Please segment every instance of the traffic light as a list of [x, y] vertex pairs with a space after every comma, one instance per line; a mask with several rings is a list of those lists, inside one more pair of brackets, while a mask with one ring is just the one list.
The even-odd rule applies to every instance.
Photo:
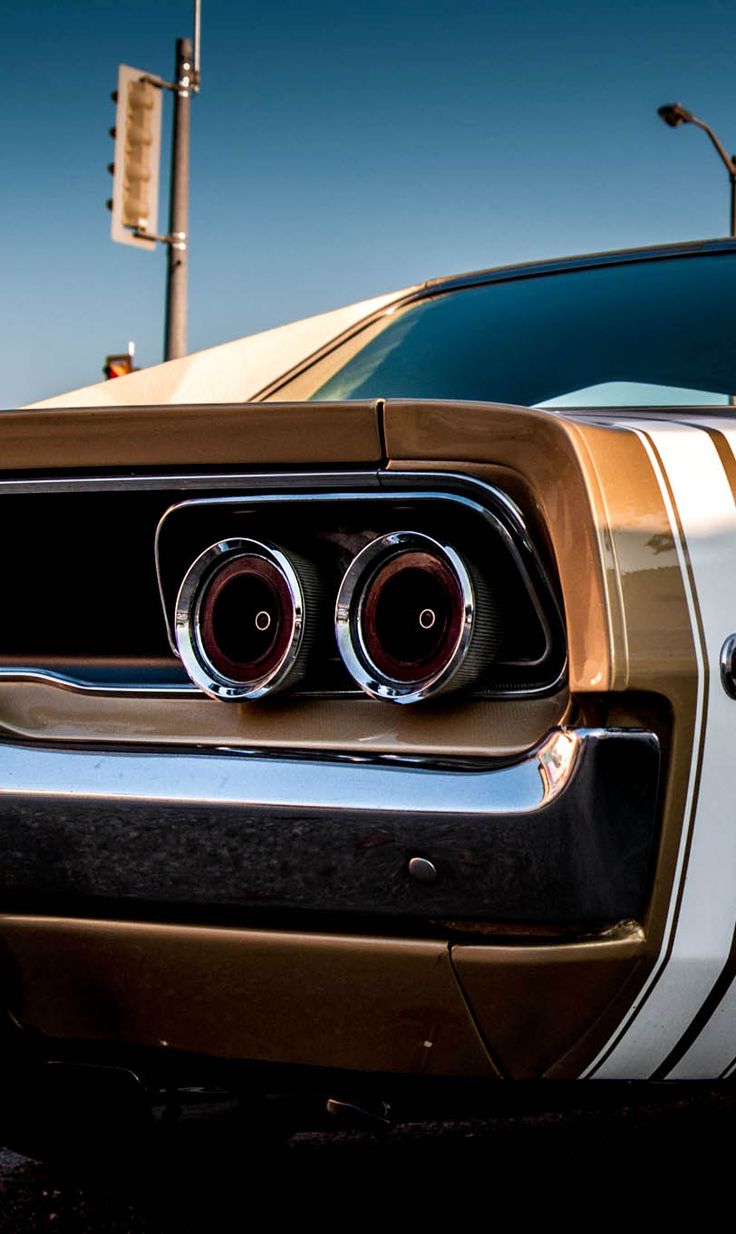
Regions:
[[119, 354], [107, 355], [103, 368], [103, 372], [106, 379], [111, 379], [127, 375], [132, 372], [138, 371], [135, 367], [134, 363], [135, 345], [131, 342], [128, 346], [128, 352]]
[[109, 204], [112, 211], [112, 240], [141, 248], [154, 249], [157, 241], [143, 238], [139, 233], [156, 234], [157, 228], [162, 106], [161, 89], [142, 71], [121, 64], [119, 68], [117, 92], [112, 96], [116, 102], [116, 122], [111, 134], [115, 137], [114, 159], [110, 166], [113, 176], [113, 195]]

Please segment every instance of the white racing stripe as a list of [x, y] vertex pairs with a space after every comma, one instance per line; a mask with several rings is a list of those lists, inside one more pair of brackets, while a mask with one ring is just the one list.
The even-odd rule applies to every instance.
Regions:
[[[720, 650], [725, 638], [736, 630], [736, 506], [716, 449], [704, 430], [680, 424], [642, 421], [634, 427], [651, 457], [671, 520], [690, 610], [698, 661], [699, 690], [686, 811], [669, 913], [659, 959], [624, 1022], [585, 1073], [601, 1078], [647, 1078], [657, 1070], [687, 1030], [719, 976], [729, 955], [736, 917], [736, 798], [725, 772], [731, 764], [736, 718], [736, 705], [722, 690], [719, 671]], [[698, 751], [703, 718], [703, 666], [695, 604], [701, 615], [708, 672], [706, 735], [697, 797], [695, 801]], [[661, 457], [679, 514], [697, 594], [693, 597], [671, 503], [647, 437]], [[695, 810], [690, 854], [686, 861], [688, 824], [693, 806]], [[679, 888], [682, 892], [679, 916], [674, 920]]]
[[[694, 1042], [670, 1072], [669, 1077], [675, 1079], [710, 1078], [717, 1076], [727, 1070], [736, 1058], [736, 983], [732, 980], [722, 999]], [[736, 458], [736, 430], [724, 426], [723, 421], [709, 420], [707, 426], [718, 430], [726, 440], [732, 453]], [[733, 794], [730, 779], [733, 756], [732, 751], [730, 760], [727, 755], [720, 769], [725, 794]], [[730, 726], [732, 733], [736, 734], [736, 702], [727, 699], [730, 704]], [[731, 816], [731, 825], [736, 831], [736, 809]], [[736, 629], [736, 613], [732, 619]], [[733, 867], [730, 875], [733, 882]]]

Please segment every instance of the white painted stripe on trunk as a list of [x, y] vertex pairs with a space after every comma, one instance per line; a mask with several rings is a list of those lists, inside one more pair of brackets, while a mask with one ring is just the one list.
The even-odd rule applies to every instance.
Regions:
[[[723, 998], [691, 1046], [668, 1075], [674, 1079], [709, 1078], [719, 1075], [729, 1068], [736, 1057], [736, 982], [732, 981]], [[731, 784], [731, 770], [733, 766], [733, 735], [730, 745], [730, 757], [727, 751], [720, 768], [724, 796], [733, 798], [736, 785]], [[736, 430], [725, 426], [723, 422], [708, 418], [707, 425], [719, 431], [727, 442], [732, 453], [736, 459]], [[736, 736], [736, 701], [726, 699], [725, 708], [728, 712], [728, 728]], [[732, 621], [732, 633], [736, 628], [736, 610], [732, 609], [724, 611], [724, 619]], [[732, 807], [730, 814], [731, 829], [736, 833], [736, 807]], [[732, 884], [736, 883], [733, 864], [730, 871], [730, 880]], [[732, 559], [731, 572], [735, 573], [736, 562]]]
[[[718, 977], [729, 953], [736, 917], [736, 813], [734, 795], [723, 773], [732, 756], [736, 711], [720, 685], [719, 659], [722, 642], [736, 627], [736, 507], [715, 447], [705, 432], [685, 425], [649, 422], [633, 425], [650, 455], [671, 520], [693, 626], [700, 684], [685, 818], [673, 890], [660, 957], [622, 1026], [602, 1052], [587, 1071], [601, 1078], [647, 1078], [658, 1068], [686, 1031]], [[703, 711], [702, 687], [704, 678], [695, 607], [675, 520], [656, 460], [648, 446], [647, 436], [658, 450], [674, 495], [691, 564], [703, 628], [709, 672], [707, 728], [690, 855], [685, 869], [687, 825], [693, 800]], [[683, 888], [679, 918], [673, 921], [679, 886]]]

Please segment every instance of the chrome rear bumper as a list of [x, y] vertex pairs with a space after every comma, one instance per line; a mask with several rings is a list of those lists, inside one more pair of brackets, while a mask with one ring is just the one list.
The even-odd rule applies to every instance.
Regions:
[[0, 746], [0, 892], [14, 907], [42, 912], [110, 902], [326, 913], [355, 913], [404, 918], [449, 918], [534, 922], [604, 922], [639, 916], [648, 893], [656, 834], [659, 746], [656, 736], [640, 730], [562, 729], [553, 731], [537, 749], [513, 765], [434, 765], [384, 759], [371, 762], [353, 756], [298, 759], [231, 750], [202, 753], [165, 751], [145, 752], [46, 748], [8, 744]]

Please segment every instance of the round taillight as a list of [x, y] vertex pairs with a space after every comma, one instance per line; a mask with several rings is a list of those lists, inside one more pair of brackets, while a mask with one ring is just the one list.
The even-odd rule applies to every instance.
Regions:
[[178, 652], [192, 680], [213, 697], [227, 701], [254, 699], [295, 684], [303, 674], [310, 636], [315, 624], [316, 588], [309, 565], [300, 561], [298, 566], [283, 551], [270, 544], [243, 538], [233, 538], [211, 545], [193, 562], [182, 582], [176, 602], [175, 633]]
[[401, 530], [374, 540], [355, 557], [342, 582], [336, 605], [336, 636], [342, 657], [354, 680], [373, 697], [400, 703], [413, 703], [449, 690], [461, 689], [480, 677], [490, 663], [500, 643], [500, 625], [490, 589], [478, 571], [449, 546], [421, 533]]

